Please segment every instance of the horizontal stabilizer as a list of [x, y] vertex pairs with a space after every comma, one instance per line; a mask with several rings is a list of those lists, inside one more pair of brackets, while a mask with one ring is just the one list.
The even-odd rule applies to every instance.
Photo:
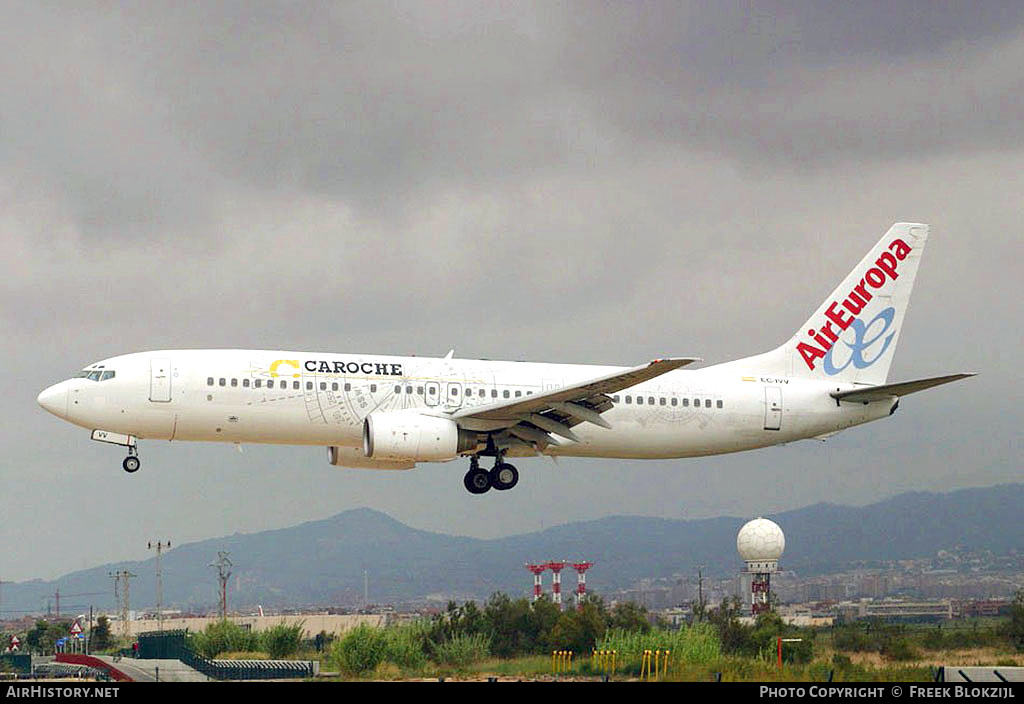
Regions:
[[840, 401], [859, 402], [865, 402], [885, 400], [895, 397], [900, 397], [940, 385], [974, 376], [971, 372], [898, 383], [887, 384], [831, 393], [832, 397]]

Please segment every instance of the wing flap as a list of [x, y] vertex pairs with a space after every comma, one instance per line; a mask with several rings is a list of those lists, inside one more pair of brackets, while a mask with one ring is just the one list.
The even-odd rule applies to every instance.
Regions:
[[879, 401], [908, 395], [920, 391], [973, 376], [973, 373], [961, 373], [950, 375], [897, 383], [866, 387], [844, 391], [832, 392], [831, 396], [839, 401], [862, 402]]
[[[592, 420], [588, 413], [596, 414], [611, 407], [611, 402], [605, 395], [631, 387], [696, 361], [700, 358], [669, 358], [655, 360], [647, 364], [623, 370], [597, 378], [521, 398], [458, 410], [449, 416], [455, 420], [468, 419], [510, 421], [510, 425], [519, 422], [522, 416], [557, 409], [563, 414], [580, 420]], [[580, 406], [580, 402], [589, 402], [590, 408]], [[579, 406], [574, 413], [573, 406]]]

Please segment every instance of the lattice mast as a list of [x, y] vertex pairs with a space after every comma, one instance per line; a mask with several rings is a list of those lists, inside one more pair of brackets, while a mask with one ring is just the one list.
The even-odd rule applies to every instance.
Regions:
[[162, 581], [161, 554], [163, 550], [171, 547], [170, 541], [164, 542], [157, 541], [156, 543], [150, 542], [147, 545], [147, 549], [156, 549], [156, 596], [157, 610], [158, 630], [163, 631], [163, 596]]
[[561, 579], [560, 574], [567, 564], [567, 561], [552, 561], [547, 564], [547, 568], [551, 570], [553, 574], [552, 579], [552, 602], [560, 608], [562, 604], [561, 583]]
[[577, 571], [578, 579], [575, 598], [576, 602], [576, 607], [578, 611], [582, 610], [586, 597], [586, 571], [592, 567], [594, 563], [587, 561], [581, 561], [572, 563], [573, 568]]
[[542, 574], [548, 567], [547, 563], [526, 563], [524, 567], [534, 575], [532, 601], [535, 602], [541, 598], [543, 594]]
[[229, 568], [234, 566], [228, 557], [229, 552], [218, 551], [218, 558], [216, 562], [210, 563], [209, 567], [216, 567], [218, 571], [218, 577], [220, 585], [220, 601], [221, 619], [227, 619], [227, 599], [226, 594], [227, 582], [232, 573]]

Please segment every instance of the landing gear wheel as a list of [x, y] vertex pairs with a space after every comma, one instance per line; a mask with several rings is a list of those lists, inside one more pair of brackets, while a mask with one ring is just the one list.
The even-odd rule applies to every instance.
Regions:
[[464, 478], [464, 484], [466, 489], [472, 494], [485, 494], [491, 487], [491, 483], [488, 471], [472, 465], [471, 468], [466, 474]]
[[513, 465], [505, 463], [497, 463], [489, 473], [489, 480], [492, 487], [497, 490], [502, 491], [512, 489], [518, 483], [519, 477], [518, 471]]
[[122, 465], [124, 472], [133, 473], [139, 470], [141, 463], [138, 457], [134, 455], [130, 455], [123, 460]]

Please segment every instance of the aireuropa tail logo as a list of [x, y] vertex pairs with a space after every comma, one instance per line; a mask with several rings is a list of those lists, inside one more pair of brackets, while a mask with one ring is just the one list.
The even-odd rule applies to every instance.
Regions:
[[[901, 239], [897, 238], [892, 241], [858, 282], [840, 302], [832, 300], [824, 312], [824, 322], [818, 329], [812, 328], [806, 333], [813, 342], [800, 341], [796, 347], [806, 365], [813, 371], [816, 359], [823, 359], [823, 370], [830, 375], [838, 374], [852, 362], [857, 369], [867, 368], [883, 355], [896, 331], [886, 337], [882, 350], [868, 360], [864, 356], [864, 350], [878, 341], [890, 328], [895, 316], [895, 310], [891, 307], [884, 309], [868, 323], [864, 323], [859, 317], [874, 296], [870, 289], [880, 289], [890, 281], [894, 281], [899, 277], [898, 266], [913, 249]], [[842, 341], [851, 351], [851, 358], [841, 367], [836, 367], [832, 360], [832, 351], [840, 339], [840, 335], [852, 326], [855, 337], [853, 342]], [[880, 319], [883, 324], [882, 330], [867, 340], [868, 333]]]
[[[865, 369], [873, 364], [884, 355], [895, 335], [895, 331], [886, 335], [892, 325], [895, 315], [895, 309], [891, 306], [880, 311], [878, 315], [866, 324], [859, 319], [854, 319], [850, 325], [854, 332], [854, 339], [850, 342], [840, 340], [850, 351], [849, 356], [843, 365], [837, 367], [833, 361], [835, 351], [839, 345], [835, 345], [830, 348], [823, 359], [823, 370], [826, 374], [833, 375], [839, 374], [851, 364], [857, 369]], [[884, 337], [880, 350], [866, 358], [864, 350], [868, 350]], [[881, 328], [873, 331], [876, 325], [881, 320]], [[870, 330], [871, 337], [867, 338]]]

